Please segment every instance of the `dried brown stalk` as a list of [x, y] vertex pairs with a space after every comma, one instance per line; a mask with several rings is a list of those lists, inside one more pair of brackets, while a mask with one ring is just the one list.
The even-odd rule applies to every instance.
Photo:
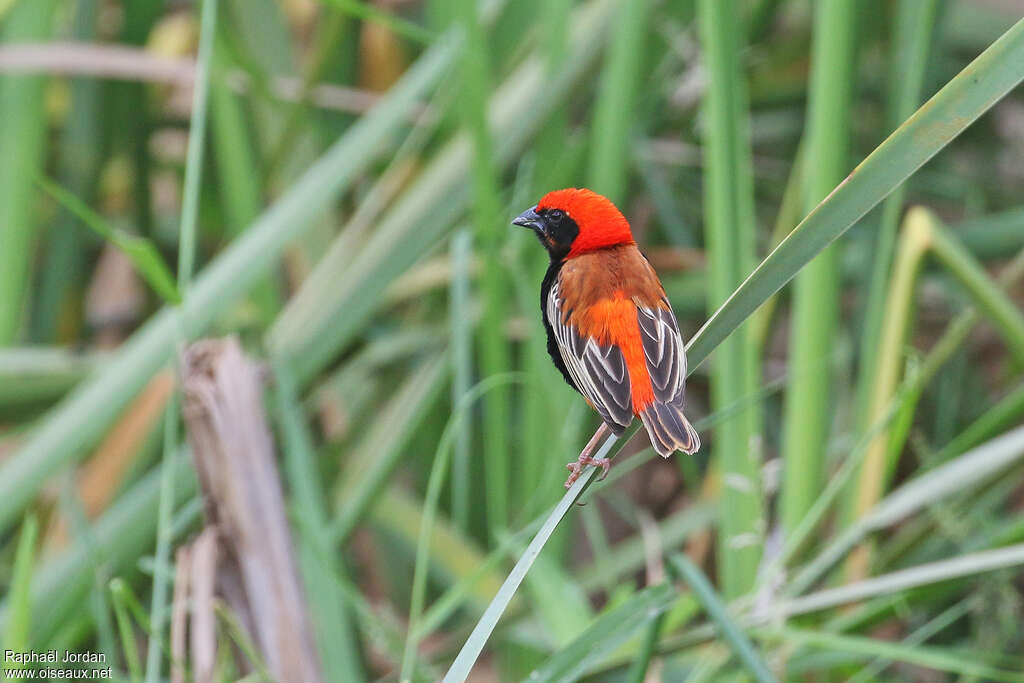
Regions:
[[208, 528], [192, 550], [193, 615], [191, 640], [194, 677], [201, 682], [215, 659], [216, 640], [211, 620], [213, 609], [206, 610], [201, 603], [212, 604], [213, 592], [211, 577], [216, 573], [216, 588], [255, 641], [273, 678], [285, 682], [312, 682], [323, 680], [294, 556], [272, 439], [263, 410], [261, 369], [244, 354], [236, 338], [198, 341], [182, 354], [183, 415], [207, 510]]

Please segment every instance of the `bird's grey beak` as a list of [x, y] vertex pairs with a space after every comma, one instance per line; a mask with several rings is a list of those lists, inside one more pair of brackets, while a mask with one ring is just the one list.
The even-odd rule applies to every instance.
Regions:
[[520, 226], [539, 231], [543, 229], [543, 222], [541, 217], [536, 211], [536, 205], [522, 213], [511, 221], [513, 225]]

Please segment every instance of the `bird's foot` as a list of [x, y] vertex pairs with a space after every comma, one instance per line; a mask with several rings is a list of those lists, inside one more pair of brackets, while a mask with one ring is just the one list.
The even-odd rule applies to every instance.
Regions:
[[610, 461], [606, 458], [594, 458], [590, 456], [595, 450], [608, 431], [607, 425], [603, 422], [591, 438], [580, 454], [576, 462], [567, 463], [567, 469], [571, 472], [565, 483], [566, 490], [571, 487], [579, 477], [584, 466], [589, 465], [600, 466], [604, 470], [601, 480], [606, 476], [610, 467]]
[[597, 467], [601, 467], [603, 471], [599, 481], [603, 480], [608, 474], [611, 464], [610, 459], [606, 458], [594, 458], [583, 453], [576, 462], [567, 463], [567, 469], [571, 472], [565, 483], [566, 490], [571, 487], [579, 477], [584, 466], [591, 465]]

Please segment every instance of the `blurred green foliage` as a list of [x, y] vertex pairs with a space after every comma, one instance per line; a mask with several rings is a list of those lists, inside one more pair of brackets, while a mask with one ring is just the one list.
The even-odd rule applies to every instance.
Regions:
[[[327, 680], [439, 680], [458, 655], [479, 680], [827, 680], [920, 679], [927, 668], [970, 677], [1020, 681], [1024, 442], [1024, 207], [1024, 8], [1013, 2], [950, 1], [364, 0], [0, 0], [0, 540], [0, 648], [102, 652], [123, 680], [167, 673], [173, 551], [202, 528], [201, 503], [167, 374], [182, 340], [233, 333], [274, 371], [266, 402], [279, 453], [295, 548]], [[529, 234], [506, 223], [548, 189], [587, 185], [615, 199], [660, 275], [692, 347], [688, 407], [706, 447], [694, 458], [654, 459], [643, 435], [615, 443], [611, 477], [563, 496], [562, 475], [598, 422], [549, 362], [537, 298], [547, 256]], [[243, 624], [219, 607], [218, 637], [247, 651], [251, 670], [264, 666]], [[538, 528], [549, 541], [523, 552]]]

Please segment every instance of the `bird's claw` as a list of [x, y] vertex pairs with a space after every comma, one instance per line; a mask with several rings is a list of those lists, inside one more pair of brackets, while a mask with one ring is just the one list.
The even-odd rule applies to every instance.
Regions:
[[566, 467], [571, 473], [565, 483], [565, 489], [570, 488], [580, 476], [583, 467], [587, 465], [592, 465], [596, 467], [601, 467], [603, 471], [601, 476], [597, 481], [602, 481], [607, 477], [611, 464], [609, 458], [594, 458], [587, 456], [582, 456], [575, 462], [567, 463]]
[[571, 472], [564, 485], [566, 489], [569, 489], [579, 477], [582, 470], [582, 463], [578, 462], [571, 462], [566, 465], [567, 469]]

